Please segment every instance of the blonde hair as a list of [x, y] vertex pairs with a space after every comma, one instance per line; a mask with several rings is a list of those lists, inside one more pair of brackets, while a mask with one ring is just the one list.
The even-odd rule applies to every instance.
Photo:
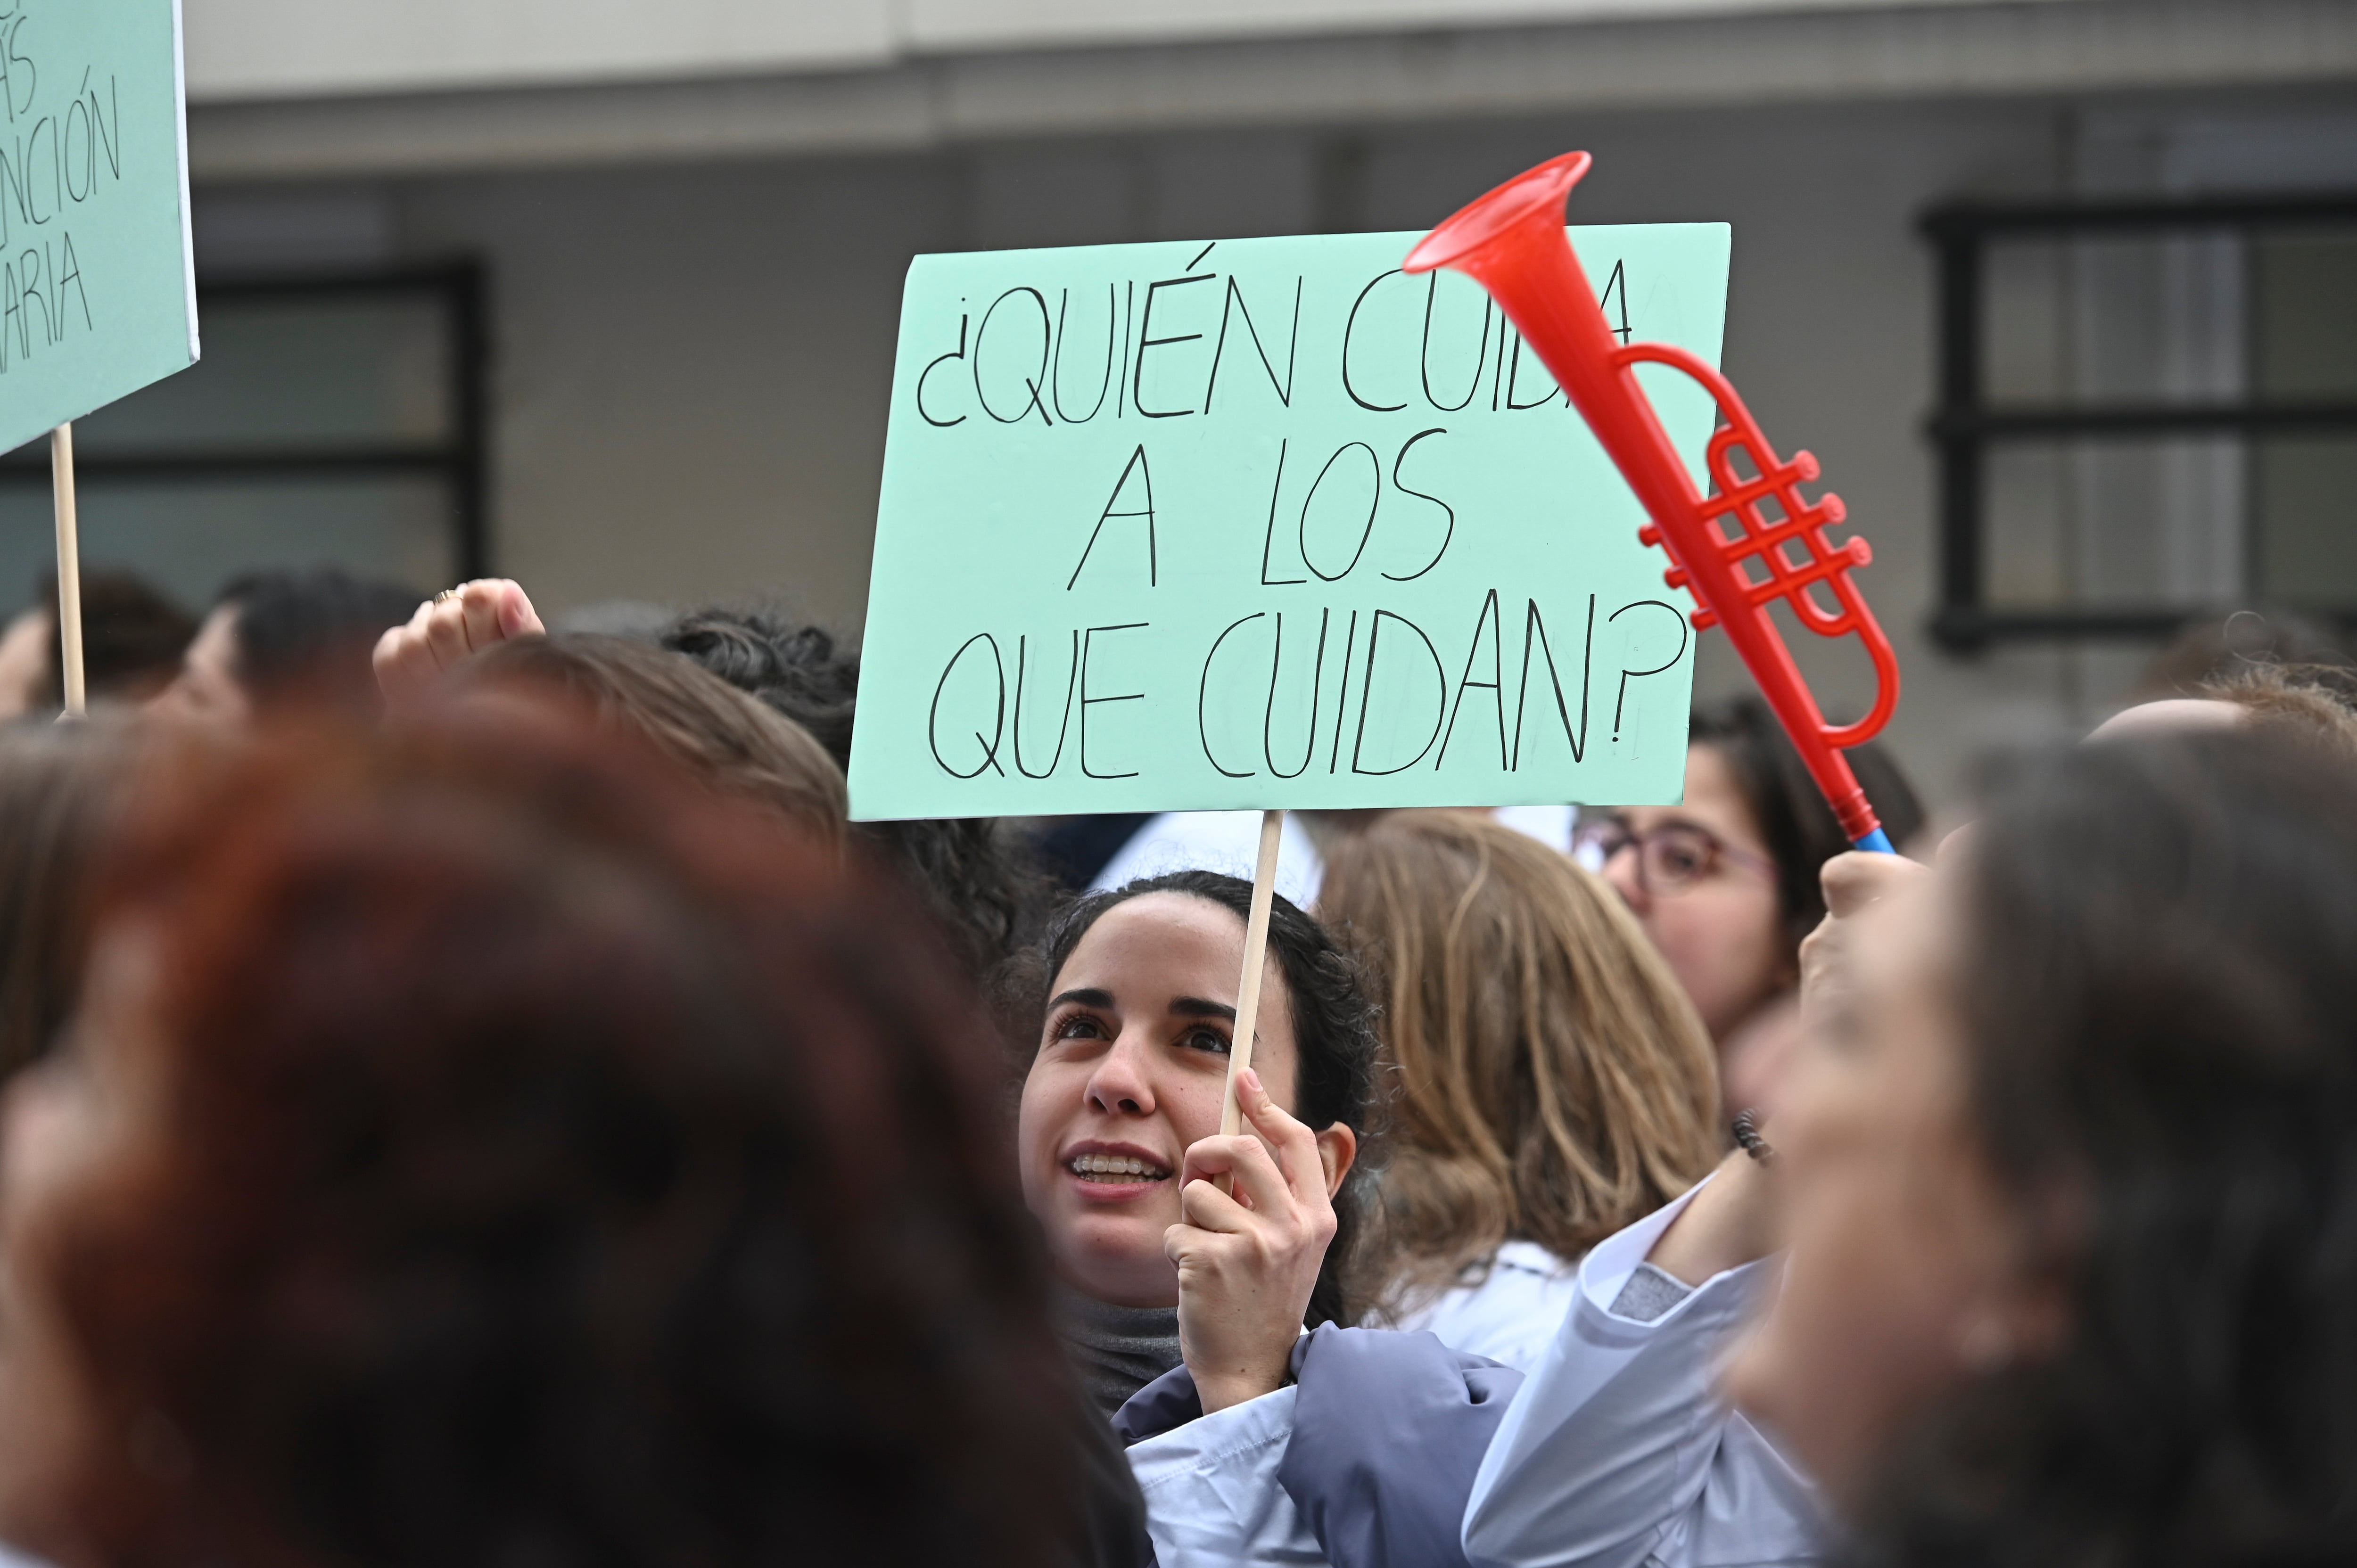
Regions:
[[1381, 1026], [1384, 1063], [1395, 1078], [1380, 1219], [1357, 1293], [1377, 1314], [1400, 1312], [1464, 1280], [1509, 1239], [1527, 1239], [1569, 1259], [1683, 1192], [1719, 1158], [1717, 1068], [1706, 1032], [1679, 984], [1612, 889], [1553, 849], [1472, 813], [1416, 812], [1393, 816], [1335, 848], [1325, 875], [1318, 910], [1366, 964], [1386, 1005]]

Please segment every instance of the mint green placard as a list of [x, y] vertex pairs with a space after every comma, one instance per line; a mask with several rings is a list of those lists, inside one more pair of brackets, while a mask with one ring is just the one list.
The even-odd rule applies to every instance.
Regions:
[[[1638, 543], [1642, 509], [1538, 361], [1475, 284], [1451, 274], [1410, 278], [1395, 269], [1419, 234], [1386, 233], [920, 256], [906, 279], [850, 776], [853, 815], [862, 819], [1134, 811], [1674, 801], [1681, 792], [1694, 639], [1660, 553]], [[1717, 361], [1731, 240], [1720, 223], [1579, 228], [1570, 232], [1616, 334], [1679, 346]], [[1680, 452], [1699, 477], [1714, 406], [1690, 381], [1648, 371], [1646, 383]]]
[[0, 0], [0, 450], [11, 449], [193, 363], [199, 356], [189, 230], [178, 5], [172, 0]]

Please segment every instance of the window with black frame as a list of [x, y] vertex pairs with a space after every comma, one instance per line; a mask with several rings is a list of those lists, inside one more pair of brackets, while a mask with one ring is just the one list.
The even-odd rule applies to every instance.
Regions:
[[[334, 565], [426, 588], [486, 572], [481, 278], [471, 265], [389, 273], [199, 285], [202, 361], [74, 424], [81, 535], [85, 571], [126, 568], [197, 610], [232, 575], [260, 568]], [[0, 615], [28, 602], [54, 564], [47, 443], [39, 441], [0, 460]]]
[[1952, 205], [1924, 220], [1941, 262], [1940, 391], [1932, 430], [1940, 453], [1941, 602], [1932, 630], [1947, 647], [1968, 650], [2007, 639], [2163, 638], [2201, 614], [2245, 606], [2282, 607], [2357, 628], [2357, 195], [2323, 198], [2029, 206]]

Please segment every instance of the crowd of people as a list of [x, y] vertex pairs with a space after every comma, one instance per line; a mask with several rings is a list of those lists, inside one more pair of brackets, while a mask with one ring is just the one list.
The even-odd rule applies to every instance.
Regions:
[[[1963, 825], [1936, 836], [1896, 759], [1868, 746], [1852, 761], [1902, 856], [1855, 854], [1762, 703], [1706, 702], [1693, 714], [1684, 802], [1520, 816], [1468, 810], [1331, 813], [1305, 824], [1315, 873], [1273, 904], [1256, 1017], [1237, 1015], [1251, 886], [1217, 864], [1139, 868], [1185, 825], [848, 821], [857, 659], [826, 632], [770, 614], [708, 608], [631, 636], [547, 627], [520, 584], [481, 580], [433, 596], [317, 571], [241, 577], [196, 621], [124, 580], [97, 580], [89, 718], [59, 724], [54, 620], [37, 604], [0, 642], [0, 1542], [53, 1568], [622, 1568], [748, 1563], [1398, 1568], [2298, 1564], [2357, 1558], [2357, 714], [2340, 676], [2259, 662], [2197, 671], [2069, 746], [2009, 758]], [[1220, 1130], [1237, 1032], [1254, 1041], [1236, 1135]]]

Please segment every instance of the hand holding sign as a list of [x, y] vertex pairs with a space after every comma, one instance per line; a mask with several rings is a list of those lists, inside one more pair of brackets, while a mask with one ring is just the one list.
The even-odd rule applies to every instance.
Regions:
[[[1417, 235], [1382, 234], [919, 257], [906, 285], [850, 777], [855, 818], [1255, 808], [1267, 812], [1240, 992], [1255, 996], [1280, 809], [1674, 801], [1682, 790], [1692, 661], [1689, 627], [1636, 534], [1645, 514], [1588, 430], [1498, 309], [1463, 279], [1405, 276], [1399, 264]], [[1729, 235], [1719, 224], [1578, 231], [1615, 328], [1716, 360], [1723, 317]], [[1700, 388], [1672, 382], [1660, 400], [1679, 457], [1698, 473], [1714, 412]], [[1251, 1047], [1238, 1034], [1224, 1130], [1237, 1130], [1236, 1082]]]

